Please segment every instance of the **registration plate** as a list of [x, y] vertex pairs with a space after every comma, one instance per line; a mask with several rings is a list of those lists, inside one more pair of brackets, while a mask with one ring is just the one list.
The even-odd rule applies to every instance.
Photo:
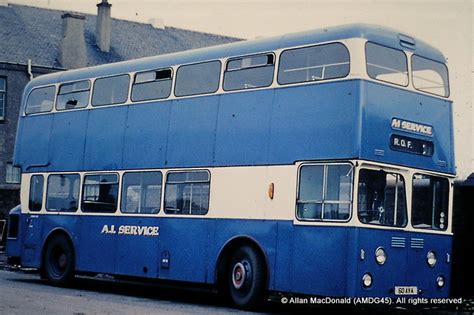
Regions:
[[395, 295], [417, 295], [418, 293], [418, 288], [415, 286], [395, 286]]

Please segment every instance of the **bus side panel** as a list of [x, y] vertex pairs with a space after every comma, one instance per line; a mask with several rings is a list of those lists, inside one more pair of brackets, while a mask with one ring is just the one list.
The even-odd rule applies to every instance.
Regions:
[[216, 155], [215, 160], [217, 165], [244, 165], [265, 164], [268, 157], [269, 137], [273, 95], [273, 90], [262, 90], [243, 93], [234, 93], [221, 95], [216, 136]]
[[76, 250], [76, 270], [112, 274], [116, 272], [117, 253], [117, 246], [121, 246], [118, 241], [117, 233], [118, 233], [118, 217], [114, 215], [107, 216], [89, 215], [82, 215], [77, 217], [79, 218], [79, 223], [77, 228], [80, 234], [80, 241]]
[[172, 106], [169, 124], [167, 158], [167, 165], [171, 167], [179, 167], [206, 166], [212, 165], [214, 157], [214, 149], [216, 122], [220, 96], [207, 96], [178, 100], [174, 100]]
[[50, 162], [49, 156], [50, 136], [50, 131], [53, 124], [54, 116], [49, 114], [47, 115], [40, 115], [24, 117], [20, 118], [22, 124], [29, 126], [26, 128], [21, 128], [21, 133], [18, 135], [16, 145], [17, 146], [15, 163], [21, 164], [23, 173], [33, 166], [35, 171], [45, 171], [47, 166]]
[[210, 244], [213, 244], [213, 237], [215, 226], [215, 221], [203, 218], [192, 218], [184, 216], [176, 218], [163, 218], [160, 220], [159, 251], [160, 266], [159, 275], [159, 279], [187, 281], [190, 282], [206, 282], [208, 277], [207, 272], [207, 266]]
[[51, 167], [51, 171], [74, 170], [82, 169], [83, 163], [83, 155], [87, 126], [87, 122], [89, 111], [78, 111], [73, 113], [57, 113], [52, 128], [50, 156]]
[[359, 132], [358, 80], [333, 82], [282, 88], [275, 90], [270, 142], [270, 151], [269, 155], [271, 163], [289, 163], [299, 160], [332, 159], [358, 157]]
[[[388, 163], [394, 163], [417, 168], [428, 169], [440, 172], [454, 173], [455, 168], [454, 161], [454, 153], [451, 146], [452, 140], [452, 131], [450, 119], [451, 115], [451, 103], [447, 100], [441, 100], [437, 98], [389, 87], [385, 85], [370, 82], [360, 81], [366, 94], [366, 99], [362, 101], [365, 113], [362, 131], [363, 135], [362, 158]], [[432, 157], [398, 151], [390, 149], [390, 138], [392, 134], [434, 142], [434, 152]], [[395, 129], [391, 127], [393, 117], [396, 118], [433, 127], [433, 136], [426, 135], [415, 132]], [[378, 154], [374, 153], [378, 150]]]
[[127, 110], [128, 106], [118, 106], [116, 107], [100, 108], [90, 111], [88, 123], [84, 156], [84, 170], [122, 169], [122, 156], [124, 133], [126, 122]]
[[291, 292], [293, 288], [291, 286], [291, 274], [293, 259], [291, 258], [295, 255], [294, 248], [294, 239], [293, 235], [294, 231], [292, 221], [278, 221], [277, 245], [276, 248], [275, 271], [269, 288], [270, 290]]
[[152, 103], [137, 105], [131, 105], [128, 110], [127, 125], [125, 129], [125, 135], [123, 155], [124, 169], [139, 168], [163, 167], [165, 165], [166, 155], [167, 134], [172, 101], [166, 101], [168, 102]]
[[347, 253], [348, 248], [347, 243], [347, 239], [349, 232], [349, 228], [330, 226], [326, 227], [322, 226], [316, 226], [294, 225], [294, 231], [292, 265], [291, 271], [292, 287], [291, 291], [299, 293], [329, 296], [344, 296], [346, 291]]

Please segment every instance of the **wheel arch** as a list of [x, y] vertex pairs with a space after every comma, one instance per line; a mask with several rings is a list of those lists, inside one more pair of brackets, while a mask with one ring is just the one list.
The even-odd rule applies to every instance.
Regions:
[[70, 242], [74, 257], [74, 266], [76, 263], [76, 252], [72, 236], [71, 235], [68, 231], [63, 228], [59, 227], [52, 229], [45, 238], [42, 245], [41, 250], [40, 265], [40, 269], [43, 269], [44, 257], [44, 256], [48, 242], [60, 235], [63, 235]]
[[265, 284], [267, 288], [269, 288], [270, 270], [270, 266], [268, 257], [262, 246], [259, 241], [252, 237], [247, 235], [239, 235], [231, 238], [220, 248], [215, 268], [214, 282], [218, 288], [218, 289], [222, 289], [225, 284], [225, 280], [226, 270], [230, 261], [232, 257], [233, 252], [238, 248], [242, 246], [248, 245], [255, 249], [262, 258], [264, 263], [266, 275], [265, 276]]

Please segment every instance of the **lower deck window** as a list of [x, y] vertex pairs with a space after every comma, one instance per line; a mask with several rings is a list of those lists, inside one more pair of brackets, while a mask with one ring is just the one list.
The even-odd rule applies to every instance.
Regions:
[[80, 176], [77, 174], [57, 174], [53, 175], [49, 175], [47, 183], [46, 210], [49, 211], [61, 211], [72, 212], [77, 210], [78, 206], [80, 183]]
[[300, 170], [298, 199], [297, 202], [297, 218], [301, 220], [349, 220], [351, 210], [352, 188], [352, 165], [348, 164], [336, 164], [334, 165], [304, 165]]
[[122, 178], [123, 182], [122, 186], [121, 211], [124, 213], [142, 213], [153, 214], [158, 213], [160, 209], [162, 181], [162, 176], [161, 172], [135, 172], [131, 173], [125, 173]]
[[32, 211], [39, 211], [42, 209], [43, 193], [44, 179], [43, 175], [33, 175], [30, 180], [29, 204], [29, 210]]
[[208, 211], [209, 205], [210, 181], [210, 177], [208, 171], [193, 171], [191, 172], [172, 172], [167, 174], [167, 179], [165, 189], [165, 213], [170, 214], [205, 215]]
[[388, 173], [383, 171], [362, 169], [359, 174], [358, 195], [358, 211], [359, 219], [362, 223], [380, 225], [404, 227], [407, 223], [407, 216], [404, 178], [400, 174]]
[[96, 175], [86, 175], [84, 178], [82, 205], [82, 211], [86, 212], [107, 213], [114, 213], [117, 208], [118, 184], [118, 174], [98, 174]]
[[412, 227], [439, 230], [446, 230], [448, 222], [449, 189], [449, 183], [448, 179], [435, 176], [420, 174], [415, 174], [413, 177], [412, 212]]

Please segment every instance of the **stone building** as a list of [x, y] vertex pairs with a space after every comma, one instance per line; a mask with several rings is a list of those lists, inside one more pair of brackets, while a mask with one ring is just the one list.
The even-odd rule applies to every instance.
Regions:
[[120, 20], [111, 18], [112, 5], [105, 0], [97, 5], [97, 15], [88, 15], [10, 4], [5, 0], [0, 0], [0, 182], [0, 220], [5, 217], [9, 210], [19, 202], [20, 170], [13, 165], [13, 151], [18, 117], [23, 89], [30, 79], [40, 75], [56, 71], [84, 67], [197, 48], [232, 42], [239, 39], [164, 26], [161, 20], [155, 19], [148, 24]]

